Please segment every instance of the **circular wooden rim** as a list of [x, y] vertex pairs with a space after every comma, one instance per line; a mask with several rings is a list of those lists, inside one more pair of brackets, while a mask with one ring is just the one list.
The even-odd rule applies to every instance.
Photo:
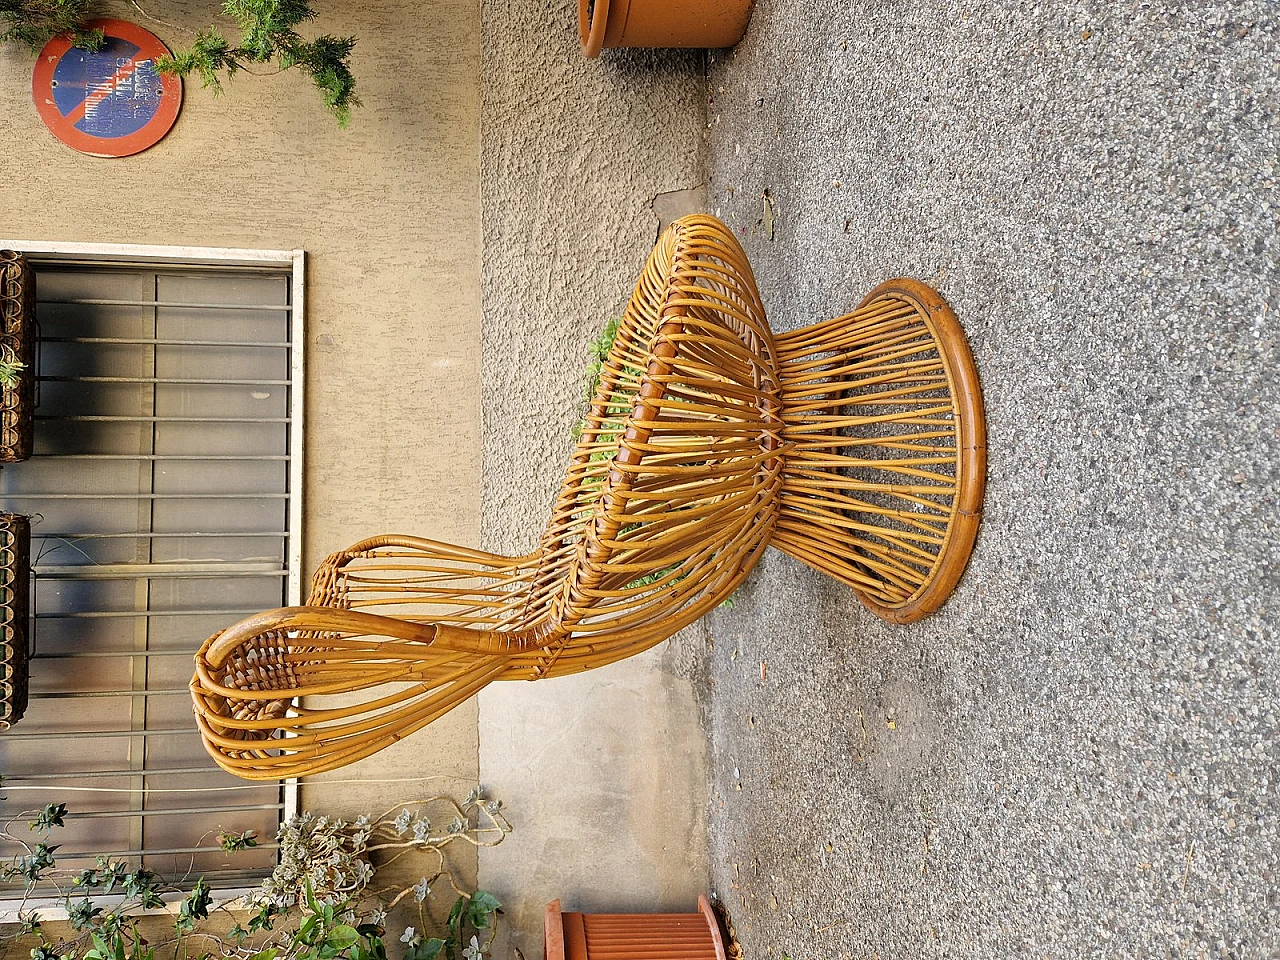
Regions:
[[[67, 37], [54, 37], [40, 52], [33, 72], [32, 87], [33, 99], [38, 114], [53, 135], [77, 151], [93, 156], [111, 158], [130, 156], [152, 147], [168, 134], [176, 122], [183, 99], [183, 82], [177, 75], [162, 75], [166, 92], [151, 119], [134, 133], [122, 137], [104, 138], [87, 134], [68, 123], [51, 98], [52, 80], [59, 61], [73, 46]], [[101, 29], [108, 38], [119, 38], [137, 47], [152, 58], [171, 53], [161, 40], [145, 28], [131, 22], [114, 19], [96, 19], [87, 24], [88, 29]]]
[[915, 303], [934, 339], [947, 376], [949, 393], [957, 424], [956, 499], [943, 544], [930, 576], [916, 593], [900, 603], [887, 606], [855, 590], [862, 604], [881, 618], [895, 623], [911, 623], [936, 611], [953, 592], [972, 554], [981, 520], [986, 474], [986, 437], [984, 405], [976, 366], [964, 331], [949, 305], [936, 290], [913, 278], [898, 278], [881, 283], [864, 298], [858, 309], [883, 296], [896, 296]]
[[699, 911], [707, 922], [711, 936], [716, 960], [726, 960], [727, 954], [719, 920], [706, 894], [700, 894], [698, 901]]
[[597, 58], [603, 50], [606, 26], [608, 19], [610, 0], [594, 0], [594, 8], [589, 10], [592, 6], [592, 0], [578, 0], [578, 24], [580, 45], [583, 55], [589, 58]]

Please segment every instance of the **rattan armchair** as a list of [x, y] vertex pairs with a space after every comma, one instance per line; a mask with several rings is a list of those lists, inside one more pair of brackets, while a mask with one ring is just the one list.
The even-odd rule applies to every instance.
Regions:
[[673, 224], [655, 247], [626, 309], [547, 528], [536, 550], [516, 559], [404, 535], [370, 538], [329, 557], [316, 573], [307, 606], [260, 613], [207, 640], [198, 653], [191, 687], [198, 724], [209, 752], [224, 769], [251, 779], [270, 779], [323, 772], [365, 757], [433, 721], [495, 680], [532, 680], [584, 671], [641, 652], [700, 617], [732, 594], [770, 544], [845, 583], [880, 617], [906, 623], [936, 610], [958, 582], [977, 534], [985, 471], [984, 420], [976, 371], [963, 332], [939, 294], [913, 280], [895, 280], [877, 287], [854, 313], [778, 336], [770, 332], [747, 259], [729, 229], [710, 217], [688, 217]]

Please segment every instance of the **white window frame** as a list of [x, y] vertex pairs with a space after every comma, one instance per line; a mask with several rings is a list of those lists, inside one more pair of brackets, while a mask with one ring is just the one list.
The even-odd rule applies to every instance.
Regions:
[[[0, 249], [20, 251], [34, 262], [81, 261], [91, 264], [119, 264], [233, 267], [289, 266], [290, 272], [290, 366], [289, 485], [290, 495], [288, 520], [286, 598], [288, 605], [302, 604], [304, 424], [305, 396], [305, 252], [301, 250], [265, 250], [188, 246], [93, 243], [10, 239], [0, 238]], [[299, 813], [299, 782], [296, 778], [283, 781], [283, 820]], [[66, 912], [60, 901], [28, 901], [27, 910], [37, 909], [48, 920], [66, 919]], [[0, 898], [0, 923], [17, 922], [18, 900]], [[222, 889], [215, 893], [221, 903], [250, 892], [246, 889]]]

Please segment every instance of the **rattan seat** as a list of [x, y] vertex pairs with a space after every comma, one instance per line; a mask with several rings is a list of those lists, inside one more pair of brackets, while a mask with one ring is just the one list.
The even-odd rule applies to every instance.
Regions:
[[204, 744], [221, 767], [247, 778], [269, 779], [318, 773], [366, 757], [444, 714], [494, 680], [539, 679], [592, 669], [635, 654], [667, 638], [729, 597], [770, 544], [851, 586], [866, 606], [883, 618], [906, 623], [936, 610], [955, 587], [971, 551], [979, 522], [985, 470], [985, 430], [977, 375], [963, 332], [940, 295], [914, 280], [882, 283], [853, 313], [787, 333], [771, 333], [746, 257], [727, 226], [701, 215], [679, 220], [658, 240], [625, 311], [545, 533], [534, 552], [513, 558], [409, 536], [375, 536], [329, 557], [316, 572], [307, 605], [257, 614], [204, 642], [190, 687]]

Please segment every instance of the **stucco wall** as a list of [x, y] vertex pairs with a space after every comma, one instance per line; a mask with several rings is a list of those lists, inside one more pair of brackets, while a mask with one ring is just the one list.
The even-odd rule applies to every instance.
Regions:
[[[30, 97], [32, 57], [17, 48], [0, 50], [0, 236], [45, 240], [301, 249], [308, 254], [306, 324], [305, 564], [309, 573], [324, 554], [372, 533], [398, 531], [475, 544], [479, 534], [479, 9], [476, 0], [383, 0], [376, 4], [321, 4], [315, 30], [360, 37], [352, 60], [362, 104], [348, 130], [339, 131], [306, 78], [290, 73], [265, 78], [240, 76], [220, 99], [189, 81], [181, 116], [167, 139], [132, 159], [102, 160], [78, 154], [54, 139], [38, 119]], [[474, 702], [397, 747], [336, 775], [343, 780], [435, 775], [473, 781], [478, 767]], [[442, 787], [466, 794], [467, 784], [443, 781], [304, 789], [303, 803], [321, 808], [364, 809]], [[207, 28], [220, 6], [215, 1], [155, 0], [147, 11], [180, 27]], [[184, 41], [176, 29], [143, 21], [170, 45]], [[108, 13], [137, 22], [138, 12], [119, 2]]]
[[[483, 7], [484, 405], [484, 545], [500, 552], [524, 552], [536, 543], [570, 454], [570, 427], [579, 416], [586, 349], [608, 319], [619, 315], [655, 239], [660, 221], [650, 206], [657, 195], [701, 185], [705, 120], [703, 52], [611, 51], [591, 62], [577, 50], [577, 5], [567, 0], [485, 0]], [[696, 627], [648, 654], [586, 674], [539, 684], [493, 684], [480, 695], [481, 773], [487, 786], [507, 803], [517, 830], [504, 844], [481, 853], [480, 880], [508, 902], [507, 936], [495, 956], [511, 957], [507, 942], [531, 960], [541, 955], [542, 909], [550, 898], [562, 898], [565, 910], [693, 909], [707, 882], [705, 745], [691, 682], [704, 636]]]

